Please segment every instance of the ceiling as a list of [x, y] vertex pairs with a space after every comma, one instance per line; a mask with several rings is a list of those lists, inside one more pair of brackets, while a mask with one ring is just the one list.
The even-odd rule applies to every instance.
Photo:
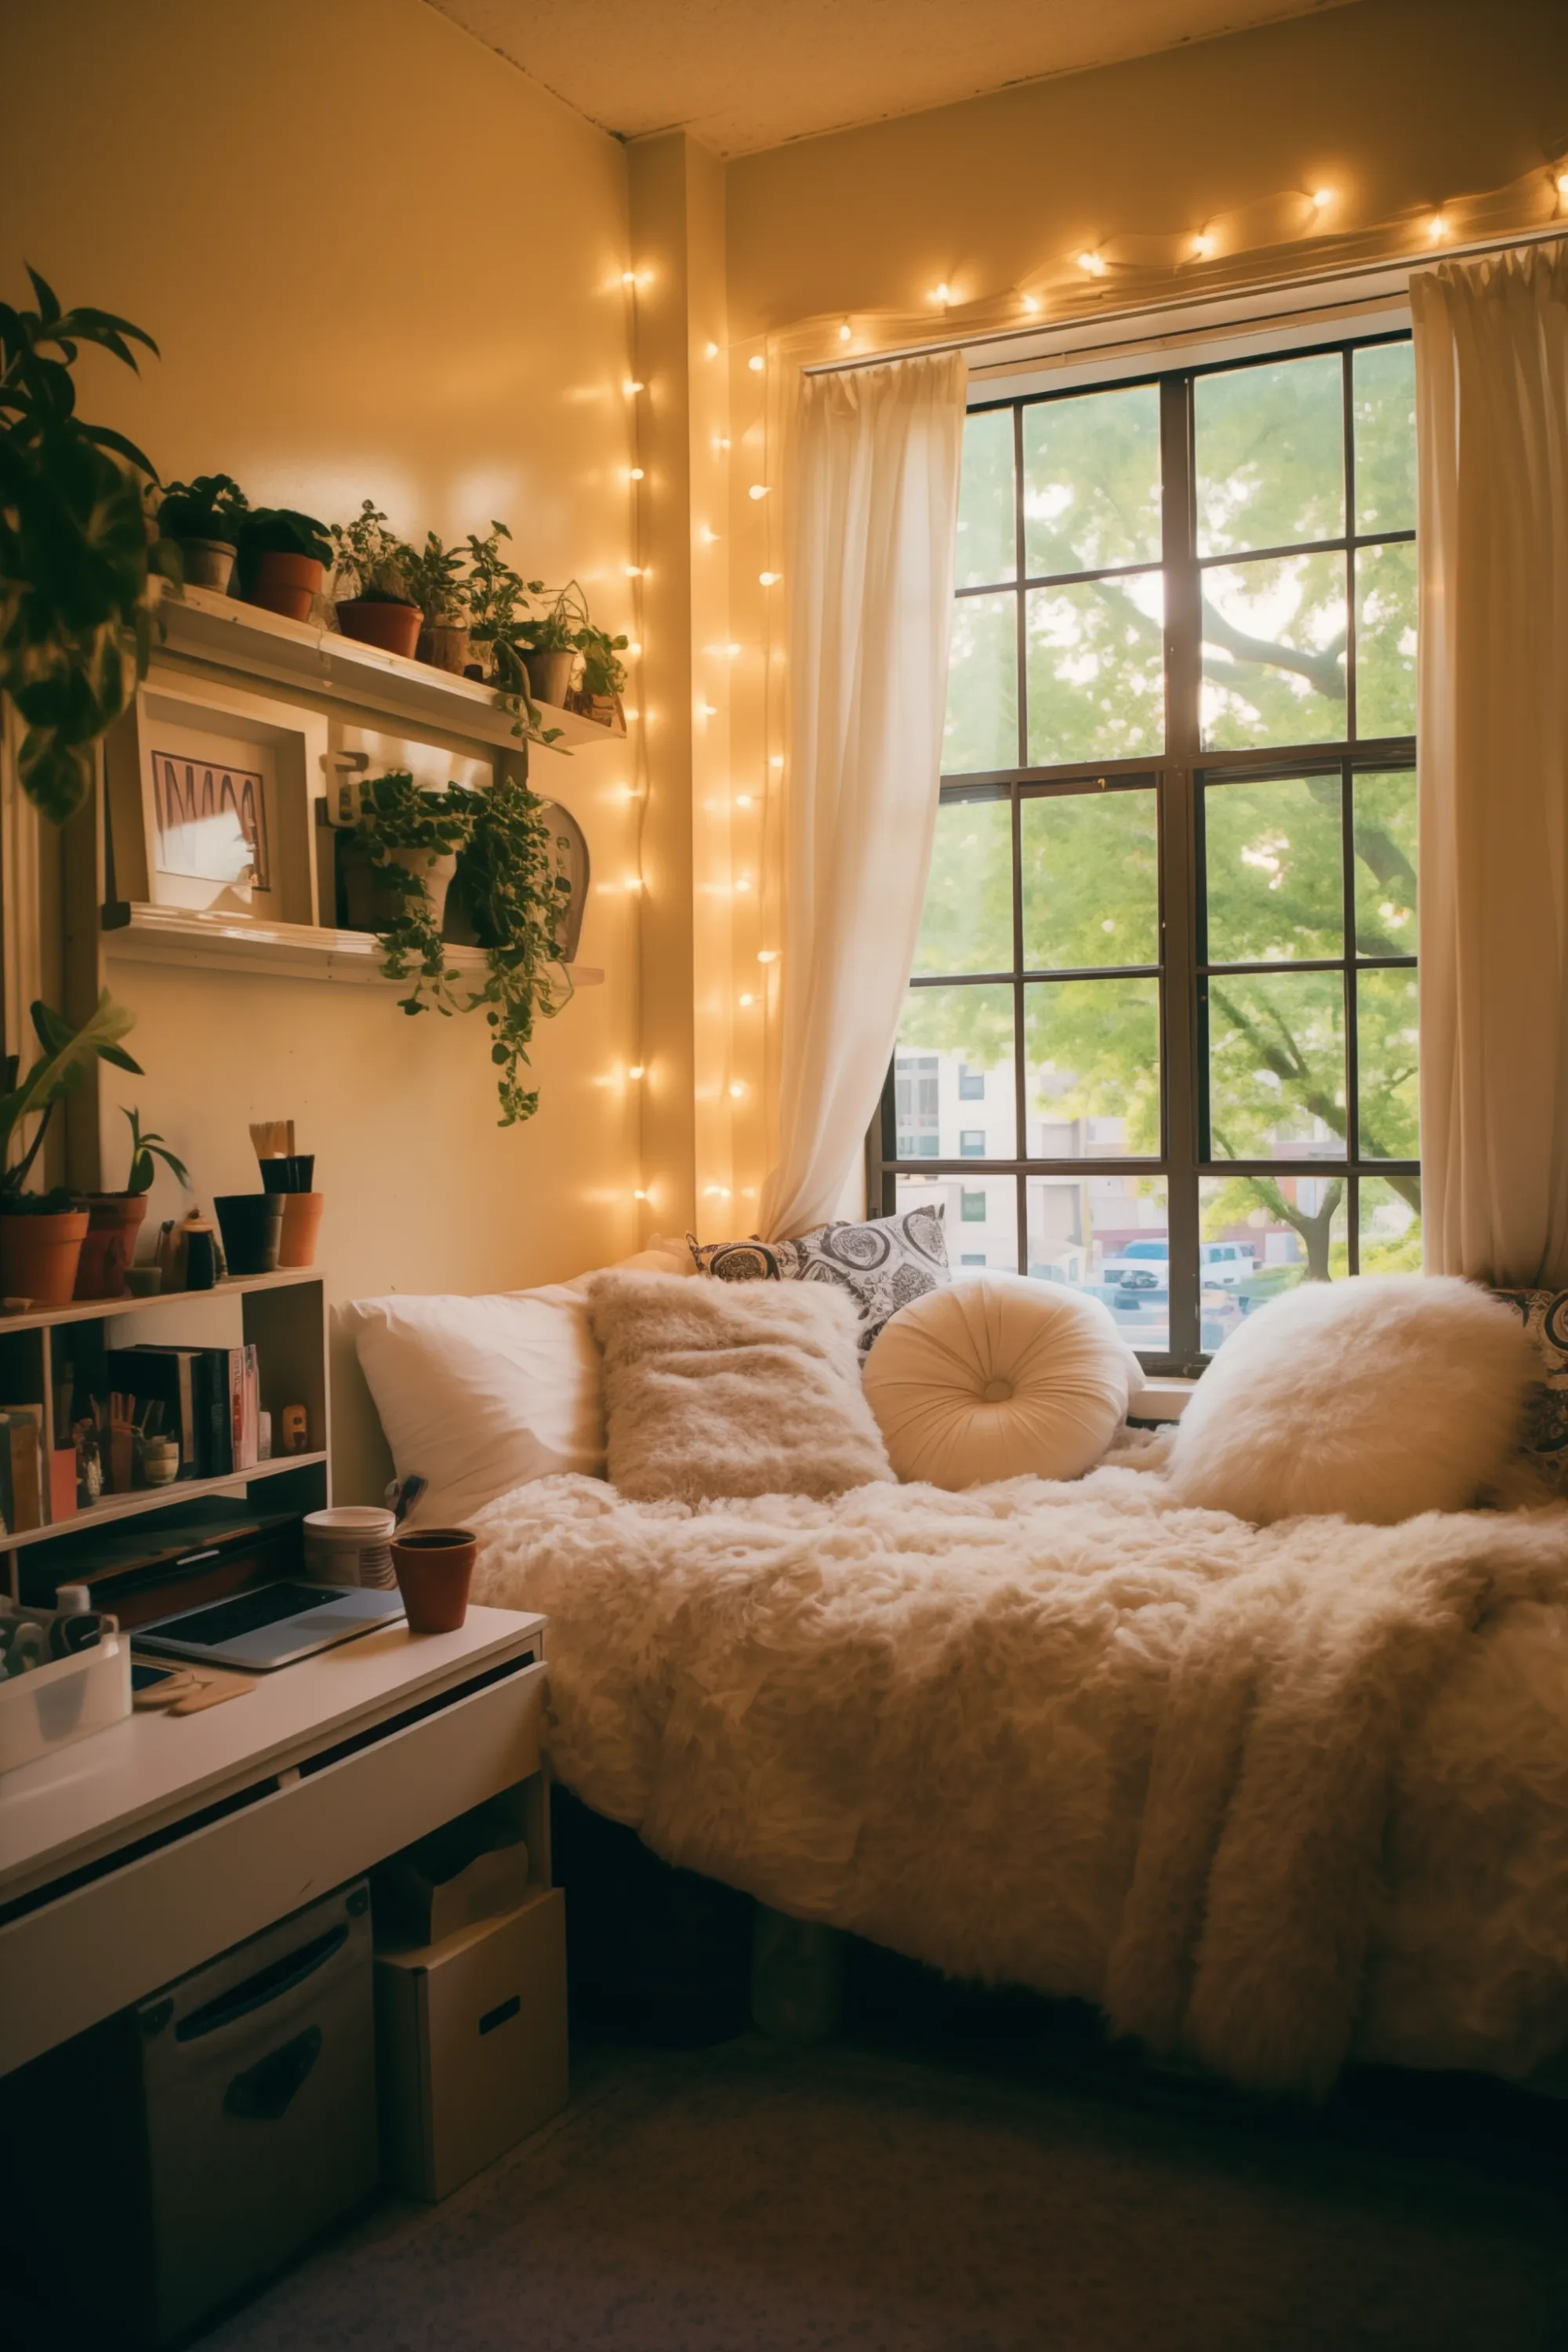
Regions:
[[1019, 82], [1062, 75], [1346, 4], [1346, 0], [432, 0], [433, 5], [601, 127], [623, 139], [680, 127], [727, 159], [827, 131], [946, 105]]

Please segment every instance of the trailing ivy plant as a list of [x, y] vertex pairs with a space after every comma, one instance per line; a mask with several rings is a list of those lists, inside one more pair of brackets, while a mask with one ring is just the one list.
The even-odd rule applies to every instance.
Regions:
[[127, 706], [147, 665], [151, 638], [150, 551], [139, 476], [157, 478], [150, 460], [121, 433], [78, 419], [72, 367], [84, 343], [103, 349], [135, 371], [132, 341], [157, 354], [157, 346], [145, 331], [114, 314], [84, 306], [65, 311], [46, 279], [29, 268], [37, 310], [0, 304], [0, 692], [13, 702], [23, 723], [16, 772], [23, 789], [48, 819], [62, 824], [87, 801], [93, 784], [95, 742]]
[[[395, 772], [363, 784], [355, 838], [371, 857], [374, 883], [398, 901], [398, 915], [380, 931], [386, 976], [413, 984], [401, 1002], [405, 1013], [486, 1011], [503, 1127], [525, 1121], [538, 1109], [538, 1092], [521, 1084], [537, 1016], [552, 1017], [573, 992], [559, 961], [559, 930], [571, 885], [555, 872], [551, 835], [538, 796], [509, 773], [481, 793], [451, 784], [442, 793], [416, 786], [406, 772]], [[393, 855], [421, 851], [436, 856], [458, 853], [452, 891], [465, 908], [489, 966], [485, 986], [476, 994], [461, 996], [423, 873]]]

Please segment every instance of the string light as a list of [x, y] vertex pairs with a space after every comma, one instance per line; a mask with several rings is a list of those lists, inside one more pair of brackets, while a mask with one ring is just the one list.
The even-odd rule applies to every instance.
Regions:
[[1097, 278], [1106, 275], [1107, 265], [1102, 256], [1096, 250], [1085, 250], [1077, 256], [1078, 266], [1087, 273]]
[[737, 808], [751, 808], [754, 803], [752, 795], [749, 793], [740, 793], [735, 796], [734, 804]]
[[700, 526], [697, 534], [700, 542], [705, 545], [711, 545], [718, 542], [720, 535], [712, 530], [710, 526], [705, 524]]
[[753, 483], [749, 487], [748, 495], [752, 500], [756, 501], [763, 499], [769, 494], [769, 485]]
[[930, 299], [944, 308], [951, 306], [954, 299], [951, 287], [944, 281], [931, 292]]
[[748, 360], [748, 366], [751, 372], [760, 373], [763, 372], [765, 362], [762, 355], [754, 354]]
[[747, 1091], [743, 1083], [740, 1081], [735, 1081], [731, 1083], [729, 1089], [730, 1096], [735, 1099], [742, 1098]]
[[782, 771], [784, 765], [784, 759], [783, 754], [774, 754], [770, 756], [769, 763], [771, 768], [776, 771]]
[[635, 286], [637, 282], [637, 275], [634, 270], [628, 269], [622, 273], [621, 282], [626, 286]]
[[634, 1192], [633, 1198], [640, 1202], [647, 1202], [651, 1195], [647, 1190], [639, 1188]]
[[640, 657], [643, 648], [640, 641], [633, 641], [628, 644], [626, 650], [634, 657]]
[[1558, 194], [1564, 196], [1568, 196], [1568, 170], [1557, 175], [1555, 184]]
[[645, 383], [641, 380], [626, 380], [624, 388], [627, 395], [635, 395], [643, 392], [646, 388]]
[[641, 1079], [645, 1074], [645, 1066], [638, 1065], [630, 1066], [627, 1074], [629, 1078], [636, 1080]]
[[1021, 306], [1027, 315], [1037, 315], [1041, 308], [1040, 300], [1036, 297], [1026, 293], [1021, 296]]
[[706, 1197], [727, 1200], [731, 1197], [730, 1188], [718, 1185], [710, 1185], [705, 1188]]
[[731, 641], [719, 649], [723, 658], [733, 659], [739, 656], [742, 650], [742, 645]]
[[752, 877], [748, 875], [742, 875], [735, 880], [734, 888], [737, 893], [750, 893], [753, 887]]
[[645, 478], [645, 469], [639, 467], [634, 467], [628, 469], [628, 478], [633, 481], [639, 481]]
[[777, 584], [783, 575], [776, 572], [765, 571], [758, 574], [759, 584], [765, 588]]
[[1205, 231], [1198, 234], [1193, 238], [1193, 251], [1195, 257], [1205, 258], [1211, 257], [1215, 249], [1215, 241], [1212, 234]]
[[[633, 722], [638, 720], [641, 715], [639, 709], [629, 707], [624, 707], [623, 714], [627, 720]], [[630, 797], [635, 798], [638, 796], [635, 790], [630, 793]]]
[[1447, 234], [1448, 225], [1447, 217], [1441, 211], [1433, 215], [1427, 226], [1427, 236], [1435, 242], [1439, 240]]
[[750, 992], [746, 992], [740, 994], [737, 1001], [740, 1006], [747, 1009], [755, 1003], [755, 996]]
[[647, 576], [645, 568], [635, 564], [629, 564], [625, 568], [627, 578], [641, 578]]
[[1313, 191], [1310, 200], [1314, 208], [1321, 211], [1331, 205], [1335, 199], [1335, 193], [1332, 189], [1324, 187]]
[[716, 341], [710, 341], [705, 347], [705, 357], [710, 361], [719, 355], [720, 347]]
[[758, 951], [756, 959], [760, 964], [770, 965], [778, 961], [778, 950], [765, 950]]
[[838, 331], [838, 338], [840, 341], [847, 342], [851, 340], [853, 331], [851, 324], [847, 320], [840, 324]]

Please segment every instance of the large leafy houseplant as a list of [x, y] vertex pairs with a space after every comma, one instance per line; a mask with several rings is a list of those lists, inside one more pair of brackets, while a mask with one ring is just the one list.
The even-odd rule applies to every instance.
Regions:
[[139, 477], [156, 478], [140, 448], [112, 428], [83, 423], [75, 414], [76, 388], [71, 371], [82, 345], [96, 345], [135, 370], [133, 341], [156, 353], [153, 339], [123, 318], [89, 307], [64, 310], [46, 279], [29, 268], [37, 310], [0, 304], [0, 692], [14, 704], [23, 725], [16, 772], [23, 789], [48, 818], [61, 824], [83, 804], [92, 790], [95, 742], [127, 706], [150, 655], [149, 542]]
[[[441, 793], [416, 786], [408, 773], [397, 772], [363, 784], [355, 838], [372, 861], [374, 883], [397, 901], [397, 917], [380, 930], [387, 977], [413, 983], [401, 1003], [411, 1016], [429, 1008], [445, 1014], [485, 1009], [503, 1127], [525, 1121], [538, 1109], [538, 1092], [521, 1082], [537, 1016], [552, 1017], [572, 992], [559, 963], [559, 930], [570, 885], [555, 873], [551, 835], [538, 795], [509, 774], [481, 793], [453, 784]], [[484, 988], [465, 998], [457, 993], [460, 974], [450, 963], [437, 913], [416, 860], [400, 864], [399, 854], [457, 855], [454, 886], [488, 960]]]
[[[131, 1029], [135, 1016], [103, 992], [89, 1019], [77, 1029], [66, 1016], [37, 1001], [30, 1007], [34, 1029], [43, 1051], [23, 1077], [18, 1055], [0, 1058], [0, 1215], [51, 1213], [72, 1205], [73, 1196], [63, 1189], [46, 1194], [28, 1193], [25, 1189], [58, 1103], [82, 1086], [90, 1068], [100, 1058], [132, 1074], [142, 1075], [141, 1066], [118, 1042]], [[37, 1120], [29, 1140], [24, 1134], [28, 1119]]]

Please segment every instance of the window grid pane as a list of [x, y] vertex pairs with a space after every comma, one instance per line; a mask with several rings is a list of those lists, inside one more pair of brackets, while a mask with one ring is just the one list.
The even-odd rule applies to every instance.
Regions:
[[[1210, 1353], [1252, 1307], [1293, 1281], [1419, 1265], [1415, 1061], [1414, 514], [1413, 383], [1408, 337], [1166, 376], [1159, 383], [1016, 400], [972, 415], [966, 439], [945, 773], [995, 781], [945, 787], [911, 1001], [874, 1153], [886, 1207], [941, 1197], [956, 1267], [1006, 1266], [1096, 1289], [1148, 1360], [1184, 1363]], [[1189, 989], [1197, 1018], [1177, 1066], [1193, 1073], [1197, 1158], [1168, 1161], [1161, 1064], [1168, 1018], [1187, 1034]], [[1190, 856], [1199, 888], [1195, 968], [1163, 972], [1156, 908]], [[1171, 1328], [1167, 1217], [1173, 1186], [1186, 1202], [1180, 1230], [1198, 1234], [1197, 1308]], [[1180, 777], [1183, 741], [1192, 744], [1191, 853], [1148, 819]], [[1201, 674], [1201, 737], [1166, 730], [1171, 681]], [[1194, 523], [1162, 514], [1164, 466], [1191, 480]], [[1359, 764], [1355, 743], [1376, 744], [1381, 763]], [[1186, 458], [1170, 422], [1186, 415]]]

